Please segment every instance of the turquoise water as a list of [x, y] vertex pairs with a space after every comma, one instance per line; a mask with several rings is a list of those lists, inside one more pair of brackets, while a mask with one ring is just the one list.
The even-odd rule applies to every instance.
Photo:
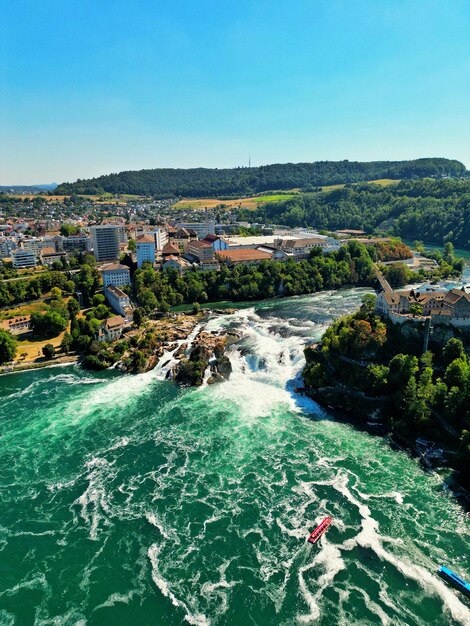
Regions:
[[[469, 522], [439, 476], [424, 472], [413, 458], [390, 448], [384, 440], [334, 420], [313, 403], [293, 393], [302, 364], [304, 342], [319, 337], [334, 317], [358, 307], [363, 290], [347, 290], [266, 303], [209, 321], [209, 331], [232, 326], [244, 337], [229, 353], [234, 371], [229, 383], [184, 391], [165, 380], [162, 368], [133, 378], [112, 373], [92, 374], [70, 366], [1, 377], [0, 516], [0, 624], [75, 625], [294, 625], [445, 625], [470, 624], [470, 604], [436, 576], [435, 570], [442, 562], [470, 579]], [[304, 542], [310, 531], [327, 513], [335, 517], [334, 525], [315, 547]]]

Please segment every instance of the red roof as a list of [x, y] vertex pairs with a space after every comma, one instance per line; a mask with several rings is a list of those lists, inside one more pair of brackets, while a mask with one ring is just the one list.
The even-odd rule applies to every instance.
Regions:
[[174, 254], [179, 254], [179, 249], [171, 243], [168, 243], [163, 247], [162, 252], [163, 255]]
[[210, 248], [212, 247], [211, 244], [204, 240], [196, 240], [189, 243], [189, 246], [199, 248], [199, 249], [204, 248]]
[[220, 237], [214, 234], [207, 234], [202, 241], [205, 241], [209, 243], [212, 243], [220, 239]]
[[145, 234], [138, 237], [137, 236], [136, 242], [139, 243], [155, 243], [154, 238], [150, 235]]
[[227, 250], [221, 251], [216, 253], [219, 258], [226, 261], [233, 262], [253, 261], [269, 259], [273, 256], [269, 253], [258, 250], [250, 249], [238, 249], [236, 250]]

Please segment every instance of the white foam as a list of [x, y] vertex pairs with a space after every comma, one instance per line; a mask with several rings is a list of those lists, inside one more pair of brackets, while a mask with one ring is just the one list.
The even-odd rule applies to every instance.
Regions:
[[159, 555], [160, 549], [157, 544], [152, 544], [148, 550], [148, 554], [152, 568], [152, 578], [155, 584], [164, 596], [169, 598], [172, 603], [175, 607], [179, 607], [183, 609], [185, 613], [184, 619], [186, 621], [194, 626], [210, 626], [210, 622], [204, 614], [194, 614], [190, 612], [186, 603], [178, 599], [172, 591], [170, 585], [163, 577], [160, 572], [159, 565]]

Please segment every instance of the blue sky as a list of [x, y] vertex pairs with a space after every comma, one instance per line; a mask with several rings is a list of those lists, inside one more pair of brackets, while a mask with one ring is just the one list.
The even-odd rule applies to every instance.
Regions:
[[72, 180], [128, 169], [203, 166], [216, 167], [247, 165], [249, 154], [253, 165], [287, 161], [404, 159], [425, 156], [455, 157], [470, 165], [470, 3], [466, 0], [164, 0], [0, 0], [0, 184], [28, 184]]

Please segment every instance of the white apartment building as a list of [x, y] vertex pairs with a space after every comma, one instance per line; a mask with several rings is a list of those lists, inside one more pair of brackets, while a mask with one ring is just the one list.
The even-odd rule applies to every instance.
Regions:
[[100, 269], [103, 280], [104, 290], [111, 285], [118, 287], [122, 287], [131, 284], [130, 275], [130, 271], [127, 266], [115, 263], [111, 263], [101, 266]]
[[197, 234], [198, 238], [203, 238], [210, 234], [212, 235], [215, 234], [215, 227], [216, 225], [214, 221], [203, 221], [205, 222], [187, 223], [177, 223], [175, 228], [182, 229], [190, 229], [194, 230]]
[[98, 262], [109, 261], [113, 261], [119, 258], [120, 250], [120, 226], [111, 224], [91, 226], [90, 229], [94, 254]]
[[114, 285], [110, 285], [105, 291], [105, 295], [107, 299], [113, 310], [122, 315], [127, 319], [132, 319], [132, 306], [129, 297], [120, 289]]
[[27, 268], [31, 268], [36, 267], [37, 263], [37, 256], [34, 251], [30, 250], [19, 249], [14, 251], [11, 256], [14, 269]]

